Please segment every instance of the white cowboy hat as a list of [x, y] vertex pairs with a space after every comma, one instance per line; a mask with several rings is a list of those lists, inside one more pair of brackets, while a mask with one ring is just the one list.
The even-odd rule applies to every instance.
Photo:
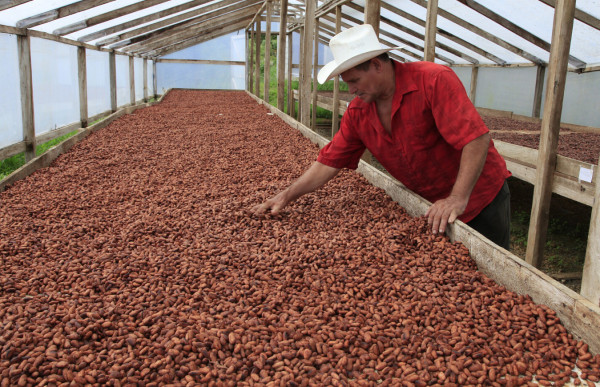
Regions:
[[330, 40], [329, 46], [333, 54], [334, 60], [326, 64], [318, 73], [317, 79], [320, 84], [324, 83], [329, 79], [342, 73], [385, 52], [395, 49], [399, 49], [401, 47], [388, 47], [380, 43], [371, 24], [364, 24], [350, 28], [339, 33]]

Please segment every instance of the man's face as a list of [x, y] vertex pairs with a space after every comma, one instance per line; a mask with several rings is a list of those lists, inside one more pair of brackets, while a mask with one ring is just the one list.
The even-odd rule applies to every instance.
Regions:
[[343, 81], [347, 83], [349, 92], [362, 99], [364, 102], [369, 103], [375, 100], [378, 95], [378, 91], [377, 84], [374, 77], [375, 73], [373, 70], [373, 64], [371, 64], [368, 71], [364, 71], [353, 68], [342, 73], [341, 76]]

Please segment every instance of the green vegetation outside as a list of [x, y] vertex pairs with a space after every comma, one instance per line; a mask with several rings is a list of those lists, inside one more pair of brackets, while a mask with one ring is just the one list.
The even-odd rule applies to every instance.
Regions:
[[[277, 36], [271, 38], [270, 61], [269, 96], [268, 101], [272, 106], [277, 106]], [[317, 107], [317, 113], [316, 111], [317, 120], [332, 120], [332, 112], [323, 108]], [[264, 61], [261, 61], [260, 68], [260, 79], [259, 96], [264, 99]], [[330, 80], [323, 84], [317, 86], [317, 90], [322, 91], [333, 91], [334, 87], [334, 81]], [[284, 88], [284, 111], [287, 111], [288, 102], [287, 95], [288, 86], [286, 81]], [[266, 40], [263, 40], [261, 44], [261, 58], [264, 58], [265, 54], [265, 48]], [[293, 79], [292, 84], [292, 89], [297, 90], [299, 89], [299, 81]], [[347, 91], [348, 89], [345, 83], [340, 81], [340, 90]]]
[[[25, 164], [25, 156], [24, 151], [20, 153], [15, 155], [1, 161], [0, 162], [0, 180], [4, 179], [7, 176]], [[36, 157], [46, 152], [50, 148], [71, 137], [77, 133], [77, 130], [71, 132], [39, 145], [36, 148]]]

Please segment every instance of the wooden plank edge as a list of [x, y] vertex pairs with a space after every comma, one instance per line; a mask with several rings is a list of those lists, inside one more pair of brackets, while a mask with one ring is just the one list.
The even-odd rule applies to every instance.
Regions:
[[[546, 305], [555, 311], [563, 324], [574, 337], [587, 343], [591, 352], [595, 354], [600, 353], [600, 308], [564, 285], [532, 266], [517, 256], [493, 243], [463, 222], [457, 221], [450, 226], [447, 234], [453, 242], [459, 241], [466, 246], [481, 272], [508, 289], [517, 293], [530, 296], [535, 303]], [[398, 203], [412, 216], [422, 216], [430, 206], [429, 202], [409, 190], [399, 182], [361, 160], [358, 170], [371, 184], [384, 190], [392, 199]], [[290, 126], [299, 130], [320, 147], [326, 145], [328, 140], [314, 132], [291, 117], [251, 93], [247, 92], [254, 99], [268, 108]]]
[[[17, 181], [25, 178], [39, 169], [49, 166], [57, 157], [66, 152], [73, 146], [90, 134], [99, 130], [107, 126], [112, 122], [125, 114], [130, 114], [138, 109], [148, 107], [161, 102], [171, 89], [169, 89], [156, 101], [141, 104], [133, 106], [127, 106], [108, 116], [103, 120], [86, 128], [77, 128], [69, 130], [69, 132], [77, 129], [78, 133], [54, 146], [41, 155], [31, 160], [21, 167], [0, 181], [0, 193], [8, 187]], [[20, 142], [11, 146], [17, 148], [20, 146], [24, 147], [24, 143]], [[73, 124], [67, 125], [67, 127], [71, 127]]]
[[[541, 124], [541, 118], [522, 115], [516, 114], [511, 111], [507, 111], [487, 108], [480, 107], [476, 107], [476, 110], [482, 115], [504, 118], [508, 118], [524, 122], [530, 122], [537, 123]], [[569, 123], [561, 122], [559, 127], [571, 130], [575, 132], [584, 133], [600, 134], [600, 128], [598, 127], [580, 125]]]

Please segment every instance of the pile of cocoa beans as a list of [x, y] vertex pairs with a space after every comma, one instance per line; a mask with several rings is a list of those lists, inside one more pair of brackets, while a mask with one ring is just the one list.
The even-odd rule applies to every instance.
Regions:
[[51, 164], [0, 193], [0, 381], [2, 386], [206, 385], [217, 386], [474, 385], [494, 386], [592, 384], [600, 379], [600, 357], [566, 331], [554, 311], [510, 291], [480, 273], [463, 245], [429, 233], [424, 219], [411, 217], [384, 193], [353, 171], [344, 171], [319, 191], [306, 195], [277, 215], [255, 216], [249, 209], [286, 187], [314, 161], [319, 149], [243, 92], [173, 90], [161, 103], [121, 118], [78, 144]]

